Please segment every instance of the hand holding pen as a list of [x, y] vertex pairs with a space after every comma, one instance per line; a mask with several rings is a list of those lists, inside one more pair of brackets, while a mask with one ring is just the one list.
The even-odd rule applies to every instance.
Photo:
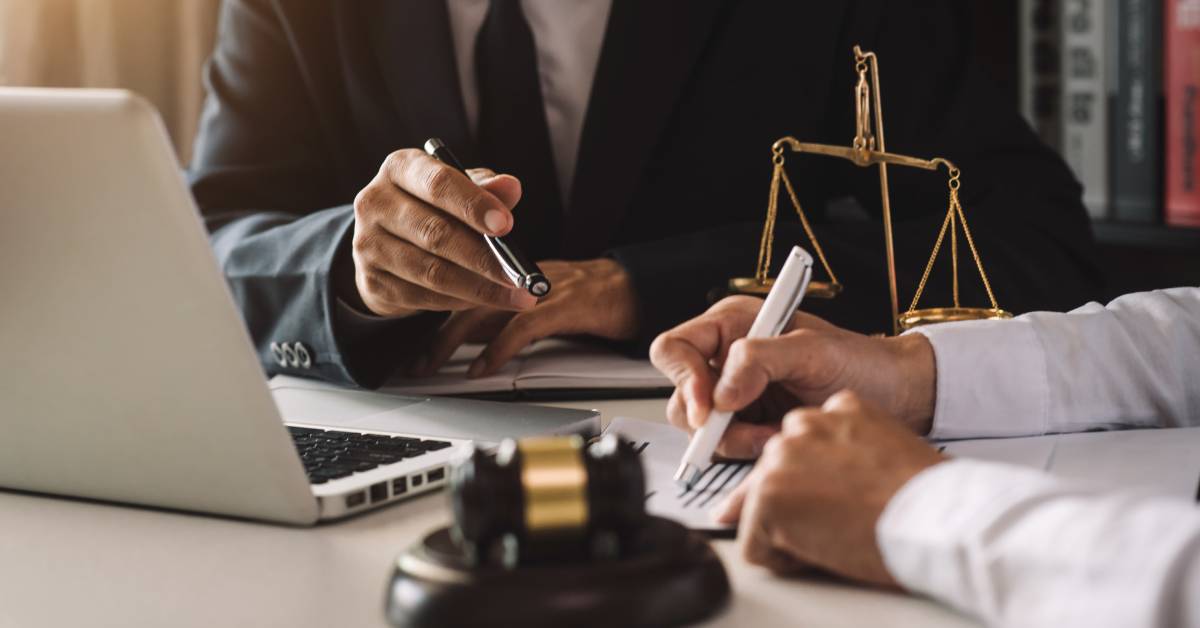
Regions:
[[396, 151], [386, 159], [374, 180], [357, 195], [352, 249], [358, 305], [382, 317], [400, 317], [420, 311], [460, 311], [483, 307], [516, 312], [532, 309], [539, 301], [528, 289], [516, 287], [503, 270], [483, 236], [503, 237], [513, 229], [513, 210], [521, 198], [520, 182], [508, 175], [489, 175], [484, 171], [472, 171], [474, 178], [418, 149]]

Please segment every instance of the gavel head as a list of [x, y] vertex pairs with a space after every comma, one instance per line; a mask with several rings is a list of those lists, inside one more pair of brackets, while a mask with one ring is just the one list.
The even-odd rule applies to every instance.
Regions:
[[523, 564], [617, 558], [628, 545], [631, 537], [644, 522], [645, 483], [639, 453], [628, 443], [611, 434], [587, 447], [581, 437], [544, 437], [504, 441], [493, 455], [476, 449], [452, 470], [451, 495], [455, 520], [453, 533], [471, 564], [498, 563], [510, 567]]

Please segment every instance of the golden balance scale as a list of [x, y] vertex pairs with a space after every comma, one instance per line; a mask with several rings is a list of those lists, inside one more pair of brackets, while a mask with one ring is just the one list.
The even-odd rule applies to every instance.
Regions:
[[[952, 321], [1011, 318], [1011, 314], [999, 308], [972, 237], [958, 196], [961, 172], [949, 160], [942, 158], [927, 160], [886, 152], [877, 56], [872, 52], [864, 52], [856, 45], [854, 50], [858, 80], [855, 90], [856, 120], [857, 132], [851, 147], [800, 142], [791, 136], [777, 140], [772, 147], [774, 168], [766, 218], [755, 277], [730, 279], [729, 291], [736, 294], [767, 295], [773, 282], [769, 274], [781, 181], [786, 190], [809, 240], [830, 281], [812, 281], [807, 292], [808, 297], [834, 298], [844, 289], [833, 271], [809, 223], [792, 184], [785, 171], [785, 151], [816, 154], [846, 159], [861, 167], [879, 166], [882, 210], [893, 326], [893, 334], [923, 325]], [[917, 290], [907, 311], [899, 313], [888, 179], [888, 164], [934, 171], [944, 166], [948, 173], [949, 208]], [[953, 279], [953, 307], [916, 308], [948, 231], [950, 235]], [[991, 304], [990, 308], [962, 307], [959, 301], [958, 264], [958, 228], [960, 224]]]

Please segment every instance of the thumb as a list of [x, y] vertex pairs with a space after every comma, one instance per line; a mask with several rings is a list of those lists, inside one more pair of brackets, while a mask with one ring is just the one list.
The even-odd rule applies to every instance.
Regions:
[[800, 331], [776, 338], [741, 339], [732, 344], [713, 395], [714, 405], [721, 410], [740, 410], [759, 398], [771, 382], [785, 382], [804, 388], [808, 383], [806, 379], [818, 347], [818, 336], [808, 331]]
[[510, 175], [502, 174], [498, 175], [489, 169], [473, 169], [469, 173], [477, 185], [486, 190], [498, 198], [511, 212], [522, 198], [522, 185], [518, 179]]

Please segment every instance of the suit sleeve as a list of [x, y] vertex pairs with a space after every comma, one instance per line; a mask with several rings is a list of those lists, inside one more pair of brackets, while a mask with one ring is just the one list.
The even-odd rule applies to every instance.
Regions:
[[[856, 43], [879, 54], [887, 150], [924, 158], [947, 157], [962, 170], [961, 199], [975, 243], [1000, 307], [1015, 313], [1036, 310], [1066, 310], [1098, 297], [1102, 284], [1081, 189], [1061, 159], [1039, 141], [1028, 126], [971, 63], [969, 2], [856, 2], [840, 46], [848, 53]], [[877, 171], [830, 158], [817, 180], [794, 180], [820, 202], [848, 198], [868, 212], [867, 220], [847, 221], [820, 215], [821, 207], [807, 202], [817, 236], [846, 292], [832, 301], [807, 300], [804, 308], [844, 326], [864, 332], [891, 332]], [[632, 275], [643, 309], [642, 343], [704, 308], [704, 292], [752, 269], [762, 224], [757, 222], [732, 224], [660, 241], [621, 247], [610, 252]], [[946, 171], [930, 172], [893, 166], [889, 169], [900, 310], [907, 310], [949, 207]], [[831, 87], [825, 127], [853, 132], [852, 89], [855, 78], [848, 65]], [[959, 273], [963, 306], [990, 306], [966, 242], [959, 236]], [[785, 195], [780, 201], [780, 221], [776, 229], [774, 271], [792, 243], [812, 248], [791, 212]], [[947, 242], [919, 306], [945, 306], [952, 302]]]
[[[370, 334], [342, 334], [340, 328], [352, 323], [338, 309], [335, 285], [353, 284], [348, 242], [353, 226], [352, 196], [329, 165], [333, 155], [326, 122], [314, 107], [301, 65], [290, 49], [285, 28], [269, 3], [258, 0], [227, 0], [222, 9], [217, 46], [204, 75], [208, 95], [190, 174], [192, 189], [211, 234], [212, 245], [268, 375], [291, 374], [371, 387], [379, 384], [393, 365], [388, 359], [392, 352], [365, 349], [412, 337], [413, 327], [427, 324], [423, 317], [373, 326]], [[312, 362], [280, 360], [279, 346], [304, 347]]]

